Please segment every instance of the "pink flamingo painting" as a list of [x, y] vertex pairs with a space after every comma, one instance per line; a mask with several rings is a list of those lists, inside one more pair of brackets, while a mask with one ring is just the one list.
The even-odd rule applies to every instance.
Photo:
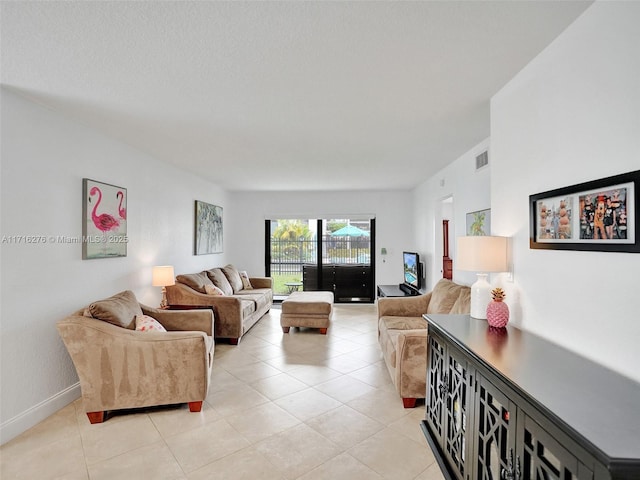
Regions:
[[122, 208], [122, 204], [124, 197], [124, 195], [122, 191], [118, 191], [116, 195], [117, 198], [119, 198], [118, 212], [121, 219], [126, 220], [126, 214], [127, 216], [126, 208]]
[[98, 195], [98, 199], [92, 211], [92, 220], [94, 224], [103, 234], [109, 231], [113, 230], [119, 226], [119, 221], [111, 215], [104, 213], [97, 215], [96, 211], [102, 199], [102, 193], [99, 188], [94, 186], [90, 191], [90, 196]]

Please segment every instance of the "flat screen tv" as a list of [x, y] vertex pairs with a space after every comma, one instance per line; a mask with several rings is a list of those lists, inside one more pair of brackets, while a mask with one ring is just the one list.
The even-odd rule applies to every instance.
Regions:
[[405, 251], [403, 254], [403, 268], [404, 280], [403, 285], [416, 292], [422, 287], [421, 282], [420, 262], [418, 253]]

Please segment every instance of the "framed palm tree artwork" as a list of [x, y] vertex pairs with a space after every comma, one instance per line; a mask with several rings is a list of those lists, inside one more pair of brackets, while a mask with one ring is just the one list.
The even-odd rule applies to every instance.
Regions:
[[198, 255], [218, 253], [223, 253], [223, 209], [222, 207], [195, 200], [195, 231], [194, 254]]
[[490, 213], [491, 209], [485, 209], [466, 214], [466, 236], [485, 236], [491, 234], [491, 228], [490, 221], [491, 217]]

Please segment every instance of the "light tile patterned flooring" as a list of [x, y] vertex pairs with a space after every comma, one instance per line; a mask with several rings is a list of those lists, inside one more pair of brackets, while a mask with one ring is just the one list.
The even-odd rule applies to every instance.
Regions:
[[280, 310], [275, 308], [245, 335], [238, 346], [217, 344], [209, 394], [200, 413], [190, 413], [186, 405], [158, 408], [112, 415], [104, 424], [90, 426], [79, 399], [0, 448], [0, 476], [3, 480], [16, 479], [191, 479], [274, 479], [348, 479], [439, 480], [443, 478], [419, 426], [424, 416], [424, 405], [405, 410], [390, 380], [377, 342], [376, 305], [336, 305], [333, 321], [326, 337], [315, 330], [292, 328], [290, 334], [282, 334], [279, 322]]

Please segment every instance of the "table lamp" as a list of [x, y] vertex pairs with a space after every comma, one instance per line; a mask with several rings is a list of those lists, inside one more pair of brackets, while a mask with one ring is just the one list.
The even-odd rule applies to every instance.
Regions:
[[162, 286], [162, 299], [160, 304], [160, 308], [165, 309], [168, 305], [166, 295], [166, 286], [175, 285], [174, 266], [154, 266], [152, 273], [152, 286]]
[[457, 238], [457, 257], [454, 264], [457, 269], [467, 271], [473, 271], [477, 273], [477, 280], [471, 287], [470, 316], [479, 319], [487, 319], [486, 310], [490, 300], [491, 286], [487, 280], [489, 272], [503, 272], [508, 270], [507, 257], [507, 237], [491, 236], [465, 236]]

